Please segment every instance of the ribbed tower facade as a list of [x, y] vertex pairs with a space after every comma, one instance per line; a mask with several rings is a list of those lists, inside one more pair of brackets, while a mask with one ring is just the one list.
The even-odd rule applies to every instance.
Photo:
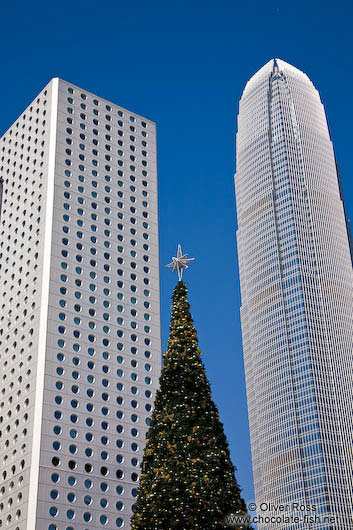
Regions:
[[[334, 153], [323, 106], [318, 92], [305, 74], [281, 60], [271, 60], [252, 77], [245, 87], [239, 106], [237, 144], [237, 167], [235, 179], [238, 225], [237, 234], [242, 302], [241, 316], [256, 503], [288, 504], [287, 515], [299, 516], [300, 521], [259, 523], [260, 530], [285, 529], [345, 530], [353, 529], [352, 511], [353, 471], [352, 353], [353, 349], [353, 272], [344, 210], [339, 187]], [[258, 515], [273, 516], [275, 512], [263, 505], [264, 510], [258, 509]], [[300, 514], [296, 510], [296, 504], [307, 507]], [[305, 515], [316, 517], [310, 525]]]
[[161, 368], [156, 153], [156, 128], [153, 122], [55, 77], [0, 139], [0, 267], [1, 285], [0, 342], [0, 528], [11, 530], [91, 530], [124, 528], [128, 530], [139, 479], [139, 470], [155, 392]]

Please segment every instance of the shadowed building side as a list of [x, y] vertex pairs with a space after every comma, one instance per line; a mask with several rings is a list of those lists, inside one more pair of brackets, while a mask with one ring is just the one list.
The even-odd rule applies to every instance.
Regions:
[[3, 187], [3, 178], [0, 177], [0, 220], [1, 218], [1, 211], [2, 203]]
[[351, 222], [347, 215], [346, 202], [345, 204], [343, 189], [341, 174], [339, 165], [336, 160], [336, 165], [340, 195], [343, 205], [345, 215], [345, 219], [349, 244], [352, 262], [353, 264], [353, 240]]

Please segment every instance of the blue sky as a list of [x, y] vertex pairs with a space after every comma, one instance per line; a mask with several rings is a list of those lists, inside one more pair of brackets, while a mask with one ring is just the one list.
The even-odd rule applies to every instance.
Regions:
[[196, 260], [184, 277], [190, 289], [189, 297], [209, 378], [230, 445], [239, 483], [247, 501], [253, 500], [253, 490], [239, 316], [240, 299], [235, 240], [235, 204], [233, 187], [235, 118], [242, 89], [252, 74], [271, 58], [277, 56], [305, 71], [319, 90], [326, 108], [331, 133], [340, 166], [349, 216], [353, 218], [352, 139], [353, 105], [353, 47], [352, 40], [353, 4], [349, 1], [244, 2], [237, 1], [153, 1], [92, 1], [28, 2], [13, 0], [0, 7], [1, 77], [0, 95], [3, 103], [0, 115], [0, 136], [53, 76], [58, 76], [157, 122], [158, 130], [162, 323], [164, 351], [168, 334], [170, 298], [176, 279], [170, 270], [163, 267], [175, 253], [178, 241]]

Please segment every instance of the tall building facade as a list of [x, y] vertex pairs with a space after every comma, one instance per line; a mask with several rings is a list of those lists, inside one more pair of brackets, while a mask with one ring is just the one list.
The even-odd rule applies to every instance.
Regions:
[[[353, 274], [345, 215], [339, 186], [334, 154], [323, 106], [318, 92], [305, 74], [281, 60], [271, 60], [252, 77], [245, 87], [239, 106], [237, 141], [237, 166], [235, 179], [238, 225], [237, 234], [242, 302], [241, 315], [253, 468], [258, 516], [284, 515], [274, 510], [274, 505], [284, 504], [286, 516], [299, 516], [299, 520], [270, 522], [260, 521], [259, 529], [353, 529], [352, 511], [353, 471], [352, 445], [353, 431], [352, 395], [353, 309]], [[310, 525], [304, 515], [315, 518]]]
[[156, 150], [155, 123], [55, 77], [37, 97], [0, 140], [1, 211], [0, 216], [0, 272], [1, 278], [0, 349], [1, 382], [0, 393], [0, 527], [12, 530], [71, 530], [128, 528], [139, 478], [139, 467], [161, 366], [159, 288]]

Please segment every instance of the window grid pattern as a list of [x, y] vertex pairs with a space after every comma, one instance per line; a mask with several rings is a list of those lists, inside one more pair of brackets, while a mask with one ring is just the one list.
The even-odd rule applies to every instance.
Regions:
[[[343, 208], [339, 193], [335, 162], [324, 111], [319, 95], [306, 75], [282, 61], [267, 63], [249, 82], [242, 96], [238, 118], [236, 192], [239, 229], [237, 234], [242, 298], [241, 313], [256, 501], [290, 504], [294, 502], [316, 505], [318, 515], [335, 514], [340, 522], [334, 528], [352, 528], [352, 474], [350, 453], [352, 417], [352, 270]], [[297, 529], [305, 527], [304, 523], [272, 526], [260, 525], [260, 529], [275, 528]], [[322, 523], [314, 527], [327, 530], [330, 525]]]
[[158, 383], [161, 365], [159, 311], [158, 237], [155, 127], [153, 123], [69, 84], [60, 80], [54, 202], [53, 240], [48, 325], [48, 352], [46, 365], [43, 446], [41, 457], [41, 516], [47, 520], [47, 529], [86, 528], [88, 524], [98, 528], [130, 528], [130, 519], [138, 485], [140, 467], [154, 396]]
[[[142, 455], [161, 367], [159, 292], [156, 139], [154, 123], [58, 79], [58, 95], [51, 255], [38, 492], [36, 530], [83, 530], [89, 528], [128, 528], [137, 491]], [[3, 281], [0, 355], [2, 383], [0, 401], [1, 456], [4, 465], [0, 495], [0, 526], [15, 530], [27, 530], [26, 520], [36, 381], [40, 301], [42, 286], [48, 147], [51, 83], [1, 140], [1, 177], [3, 181], [0, 263]]]
[[46, 206], [45, 201], [48, 160], [51, 97], [51, 89], [48, 85], [0, 139], [0, 177], [2, 198], [0, 228], [0, 265], [1, 287], [0, 336], [0, 470], [0, 527], [12, 530], [25, 530], [28, 502], [35, 395], [41, 288], [41, 278], [43, 263], [43, 237]]

